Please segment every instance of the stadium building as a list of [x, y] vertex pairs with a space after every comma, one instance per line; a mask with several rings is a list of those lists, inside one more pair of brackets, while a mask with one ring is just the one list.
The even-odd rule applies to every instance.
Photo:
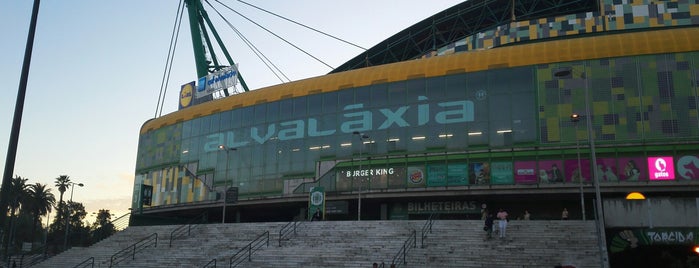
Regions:
[[443, 219], [481, 219], [481, 209], [505, 208], [516, 218], [529, 209], [534, 219], [559, 219], [563, 208], [569, 209], [571, 219], [596, 219], [598, 193], [604, 203], [608, 232], [615, 227], [632, 226], [609, 215], [631, 191], [675, 204], [696, 199], [699, 182], [699, 0], [504, 1], [472, 0], [451, 7], [411, 26], [345, 63], [327, 75], [267, 87], [193, 105], [194, 85], [183, 86], [180, 110], [145, 122], [140, 132], [132, 208], [132, 224], [146, 224], [191, 218], [205, 212], [213, 222], [287, 221], [305, 218], [319, 209], [327, 220], [383, 220], [422, 219], [436, 213]]

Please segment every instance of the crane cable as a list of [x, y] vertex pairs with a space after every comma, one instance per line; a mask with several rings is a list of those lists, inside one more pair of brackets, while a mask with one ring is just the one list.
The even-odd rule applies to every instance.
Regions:
[[356, 47], [366, 51], [367, 49], [365, 48], [345, 40], [326, 33], [305, 25], [274, 13], [241, 0], [237, 0], [237, 1], [257, 9], [290, 22], [316, 32], [329, 37], [345, 43]]
[[[234, 26], [207, 0], [205, 0], [206, 2], [227, 24], [252, 51], [267, 67], [282, 83], [291, 81], [292, 80], [288, 77], [268, 58], [248, 39]], [[286, 80], [282, 79], [279, 74], [281, 74]]]
[[217, 2], [232, 11], [264, 30], [278, 38], [293, 47], [326, 66], [331, 69], [335, 69], [333, 67], [321, 60], [304, 50], [290, 42], [273, 32], [252, 20], [231, 8], [217, 0], [214, 0]]
[[162, 115], [162, 112], [165, 100], [165, 97], [174, 59], [174, 55], [179, 35], [179, 31], [181, 24], [183, 16], [184, 8], [184, 0], [179, 3], [171, 37], [170, 42], [168, 53], [161, 83], [160, 91], [154, 117], [158, 117]]

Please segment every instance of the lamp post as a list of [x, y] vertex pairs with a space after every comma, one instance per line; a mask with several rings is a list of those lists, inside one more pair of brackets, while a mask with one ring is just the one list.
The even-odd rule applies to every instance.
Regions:
[[[68, 245], [69, 227], [70, 227], [69, 222], [69, 221], [71, 214], [72, 209], [71, 206], [67, 206], [68, 214], [67, 216], [66, 214], [65, 225], [64, 248], [64, 250], [66, 250]], [[81, 183], [70, 182], [71, 186], [71, 193], [69, 201], [69, 203], [72, 203], [72, 201], [74, 186], [77, 185], [82, 188], [85, 184]]]
[[353, 134], [358, 136], [360, 140], [359, 159], [360, 157], [359, 172], [360, 178], [358, 193], [358, 215], [357, 220], [360, 221], [361, 219], [361, 198], [362, 184], [363, 182], [361, 176], [362, 172], [362, 149], [364, 142], [365, 139], [369, 139], [369, 136], [363, 133], [357, 132], [359, 131], [354, 131]]
[[581, 206], [582, 220], [585, 221], [586, 219], [585, 205], [584, 198], [583, 185], [582, 168], [581, 163], [580, 150], [579, 141], [577, 137], [578, 123], [580, 118], [578, 114], [572, 113], [570, 117], [575, 126], [575, 130], [576, 134], [575, 136], [576, 140], [577, 162], [578, 168], [578, 173], [579, 187]]
[[225, 171], [224, 188], [222, 196], [223, 201], [222, 212], [222, 223], [225, 223], [226, 215], [226, 208], [227, 202], [226, 197], [228, 185], [228, 172], [229, 152], [231, 151], [235, 151], [238, 149], [234, 148], [228, 148], [227, 146], [223, 145], [219, 145], [219, 149], [225, 151], [226, 153], [226, 167]]
[[[606, 238], [604, 226], [604, 215], [602, 207], [602, 203], [599, 182], [599, 178], [596, 166], [596, 157], [592, 121], [589, 94], [589, 80], [585, 72], [581, 72], [580, 76], [584, 81], [585, 107], [585, 119], [587, 127], [589, 145], [592, 165], [592, 174], [595, 191], [596, 218], [599, 250], [600, 250], [601, 266], [605, 268], [609, 267], [606, 245]], [[554, 74], [555, 77], [560, 78], [564, 78], [573, 74], [573, 69], [570, 67], [557, 70]]]

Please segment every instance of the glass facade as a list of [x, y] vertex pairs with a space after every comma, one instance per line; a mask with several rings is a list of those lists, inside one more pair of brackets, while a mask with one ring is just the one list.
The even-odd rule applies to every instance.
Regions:
[[[303, 96], [224, 111], [163, 127], [143, 134], [139, 143], [136, 184], [154, 185], [154, 206], [216, 200], [216, 187], [237, 186], [241, 197], [272, 196], [307, 193], [310, 187], [321, 185], [328, 193], [352, 190], [358, 188], [356, 177], [372, 178], [364, 187], [375, 189], [397, 189], [487, 184], [496, 185], [589, 181], [593, 166], [599, 169], [603, 181], [614, 182], [649, 180], [653, 171], [646, 164], [647, 156], [673, 156], [679, 179], [699, 179], [696, 142], [685, 145], [699, 138], [698, 88], [699, 80], [699, 53], [693, 52], [604, 59], [499, 69], [377, 84]], [[597, 165], [591, 165], [589, 159], [585, 111], [585, 91], [589, 94], [593, 135], [598, 147]], [[316, 174], [322, 162], [335, 162], [328, 173]], [[572, 70], [568, 77], [555, 77], [555, 73], [562, 69]], [[569, 119], [572, 113], [583, 115], [577, 126]], [[362, 139], [353, 132], [365, 133], [370, 138]], [[220, 145], [236, 150], [219, 150]], [[680, 167], [680, 160], [691, 165]]]

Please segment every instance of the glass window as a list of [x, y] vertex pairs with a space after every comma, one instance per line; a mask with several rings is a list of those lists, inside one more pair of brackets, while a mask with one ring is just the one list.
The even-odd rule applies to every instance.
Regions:
[[231, 111], [227, 111], [225, 112], [219, 113], [220, 116], [219, 121], [220, 121], [219, 130], [220, 131], [230, 130], [232, 128], [231, 123], [231, 119], [232, 113]]
[[195, 137], [201, 135], [202, 126], [202, 122], [201, 118], [196, 118], [198, 119], [194, 119], [190, 122], [192, 122], [191, 127], [191, 133], [192, 137]]
[[334, 113], [338, 111], [337, 106], [338, 108], [338, 97], [337, 92], [329, 92], [331, 93], [326, 93], [322, 94], [323, 102], [323, 112], [326, 113]]
[[406, 97], [407, 93], [406, 92], [405, 83], [399, 83], [401, 82], [397, 83], [393, 83], [389, 84], [388, 89], [388, 98], [389, 98], [387, 103], [390, 105], [402, 105], [406, 104]]
[[240, 128], [242, 124], [242, 119], [241, 121], [242, 116], [241, 109], [236, 109], [231, 112], [230, 123], [231, 129]]
[[419, 97], [422, 96], [427, 96], [426, 87], [425, 83], [427, 79], [421, 78], [417, 79], [414, 79], [406, 81], [406, 93], [407, 101], [408, 103], [412, 103], [419, 102]]
[[361, 87], [355, 89], [355, 102], [358, 103], [363, 103], [366, 108], [369, 104], [370, 106], [371, 96], [371, 88], [369, 87]]
[[186, 121], [182, 123], [181, 122], [182, 128], [182, 136], [183, 138], [187, 138], [191, 137], [192, 121], [190, 120], [191, 121]]
[[241, 118], [240, 119], [242, 123], [243, 126], [249, 126], [255, 124], [254, 117], [254, 112], [253, 107], [247, 107], [240, 109], [240, 114]]
[[445, 76], [445, 89], [446, 87], [445, 94], [446, 98], [451, 99], [465, 99], [467, 90], [466, 85], [466, 80], [467, 74], [459, 74], [457, 75]]
[[343, 89], [337, 93], [338, 95], [338, 101], [339, 105], [338, 110], [340, 110], [344, 109], [344, 107], [348, 105], [355, 104], [354, 97], [354, 91], [351, 89]]
[[387, 88], [387, 84], [383, 84], [372, 85], [371, 88], [371, 95], [370, 106], [375, 107], [383, 107], [387, 103], [388, 97]]
[[256, 123], [260, 123], [265, 122], [267, 109], [266, 105], [257, 105], [252, 107], [254, 107], [254, 122]]
[[268, 103], [265, 105], [267, 109], [266, 118], [266, 122], [275, 122], [278, 120], [279, 116], [279, 102], [270, 102], [272, 103]]
[[315, 95], [311, 95], [307, 96], [308, 108], [308, 115], [314, 115], [321, 114], [323, 109], [322, 96], [321, 94], [313, 94]]
[[293, 109], [294, 109], [293, 105], [293, 101], [290, 99], [284, 99], [286, 100], [281, 100], [279, 103], [279, 119], [282, 120], [291, 118], [293, 114]]
[[[431, 100], [441, 100], [445, 99], [445, 86], [444, 77], [436, 77], [434, 78], [427, 78], [425, 82], [425, 91]], [[421, 93], [418, 87], [415, 93]]]
[[293, 99], [294, 111], [293, 115], [295, 116], [292, 118], [302, 118], [306, 116], [307, 114], [307, 106], [306, 97], [299, 97]]

